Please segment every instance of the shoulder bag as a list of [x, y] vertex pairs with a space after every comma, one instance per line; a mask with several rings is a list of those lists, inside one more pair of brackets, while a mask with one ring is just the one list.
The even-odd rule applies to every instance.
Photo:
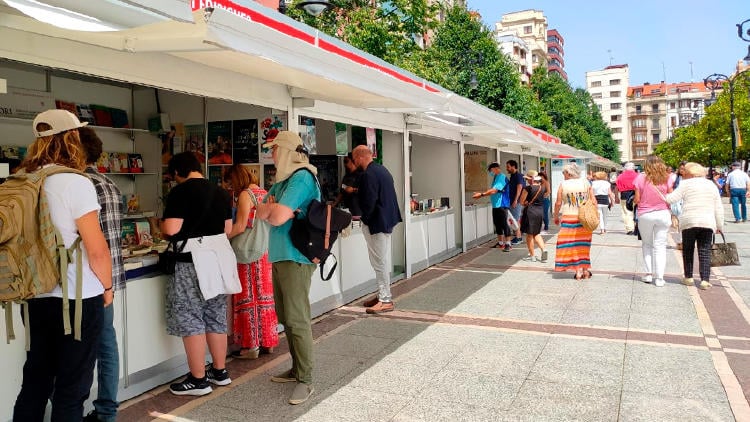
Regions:
[[659, 195], [668, 206], [669, 204], [671, 214], [677, 217], [681, 214], [682, 210], [682, 202], [681, 200], [674, 203], [669, 203], [663, 193], [654, 185], [649, 182], [654, 189]]
[[[241, 233], [229, 240], [236, 257], [238, 263], [248, 264], [259, 260], [265, 254], [268, 249], [269, 231], [268, 223], [255, 217], [251, 228], [247, 228]], [[248, 192], [257, 210], [258, 201], [254, 194], [249, 189]]]
[[719, 266], [740, 265], [740, 262], [736, 243], [727, 243], [724, 234], [720, 232], [723, 242], [724, 243], [717, 243], [715, 237], [711, 248], [710, 261], [710, 266], [713, 267]]
[[599, 226], [599, 213], [596, 199], [590, 195], [590, 190], [587, 183], [587, 198], [583, 203], [579, 205], [578, 216], [579, 221], [585, 230], [592, 232]]

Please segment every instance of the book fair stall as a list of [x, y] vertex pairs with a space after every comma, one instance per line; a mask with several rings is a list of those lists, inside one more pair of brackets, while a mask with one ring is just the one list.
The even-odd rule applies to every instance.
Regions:
[[[166, 245], [148, 217], [160, 217], [165, 196], [175, 184], [166, 174], [166, 165], [173, 154], [191, 150], [204, 165], [205, 177], [220, 184], [225, 167], [239, 162], [258, 175], [265, 189], [274, 183], [275, 170], [269, 153], [259, 146], [276, 130], [298, 131], [311, 153], [311, 162], [316, 165], [326, 199], [335, 199], [344, 174], [343, 157], [358, 145], [368, 145], [393, 176], [404, 223], [397, 226], [393, 236], [393, 282], [468, 249], [493, 236], [487, 204], [474, 204], [469, 193], [487, 179], [486, 164], [510, 154], [538, 166], [554, 152], [548, 142], [529, 134], [518, 122], [474, 103], [255, 3], [240, 7], [232, 2], [166, 1], [111, 2], [105, 9], [93, 2], [79, 2], [70, 15], [88, 17], [104, 28], [81, 30], [85, 22], [63, 28], [38, 20], [10, 6], [0, 6], [0, 34], [6, 42], [0, 47], [0, 83], [0, 125], [3, 135], [0, 159], [0, 177], [6, 177], [18, 165], [32, 139], [31, 120], [40, 110], [65, 108], [91, 124], [105, 145], [96, 167], [119, 185], [127, 213], [123, 222], [122, 251], [126, 255], [127, 287], [115, 296], [115, 325], [119, 341], [121, 365], [119, 400], [129, 399], [186, 373], [186, 363], [181, 340], [165, 333], [164, 287], [170, 278], [155, 271], [156, 253]], [[377, 289], [359, 224], [356, 218], [347, 236], [339, 238], [333, 249], [339, 264], [332, 280], [324, 282], [315, 275], [309, 297], [315, 317]], [[0, 420], [9, 420], [21, 382], [21, 369], [25, 354], [23, 339], [0, 343], [1, 369], [6, 376], [0, 384]], [[16, 334], [24, 331], [19, 318], [14, 318]], [[0, 336], [5, 336], [5, 327], [0, 324]]]

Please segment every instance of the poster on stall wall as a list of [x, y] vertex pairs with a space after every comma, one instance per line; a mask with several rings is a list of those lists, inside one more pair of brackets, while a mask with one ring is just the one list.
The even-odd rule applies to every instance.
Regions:
[[207, 128], [208, 132], [207, 140], [208, 156], [208, 161], [209, 165], [232, 165], [232, 121], [217, 121], [215, 122], [208, 122]]
[[272, 187], [275, 182], [276, 174], [276, 169], [274, 165], [264, 165], [263, 172], [263, 188], [268, 191]]
[[300, 132], [300, 136], [304, 145], [308, 151], [310, 155], [318, 154], [317, 153], [316, 136], [315, 119], [303, 116], [300, 116], [299, 128]]
[[55, 100], [51, 93], [45, 91], [41, 91], [12, 87], [8, 87], [6, 94], [0, 94], [0, 116], [27, 119], [32, 119], [39, 113], [46, 110], [56, 108]]
[[218, 186], [222, 186], [223, 177], [226, 172], [230, 167], [230, 165], [208, 165], [208, 177], [209, 181]]
[[347, 155], [349, 151], [348, 144], [347, 128], [346, 124], [342, 123], [335, 123], [335, 135], [336, 147], [337, 155]]
[[377, 139], [376, 134], [376, 130], [373, 128], [366, 128], [366, 140], [368, 148], [372, 151], [373, 155], [373, 159], [377, 160], [378, 156]]
[[[278, 132], [287, 129], [287, 124], [286, 115], [273, 115], [262, 120], [259, 126], [259, 137], [261, 145], [265, 143], [269, 139], [274, 138]], [[265, 148], [261, 148], [261, 164], [274, 164], [270, 150]]]
[[487, 168], [489, 164], [487, 155], [487, 151], [475, 150], [477, 151], [464, 151], [464, 167], [466, 191], [469, 192], [481, 192], [486, 190], [491, 182], [488, 178], [488, 173]]
[[539, 171], [542, 172], [546, 172], [547, 170], [548, 162], [547, 158], [543, 157], [540, 157], [539, 160]]
[[233, 154], [234, 162], [239, 164], [252, 163], [259, 163], [258, 130], [258, 119], [249, 119], [247, 120], [239, 120], [233, 121], [233, 126], [232, 130], [233, 138]]
[[184, 125], [185, 137], [185, 151], [189, 151], [194, 153], [201, 164], [205, 164], [205, 152], [204, 129], [204, 124], [197, 124], [195, 125]]
[[338, 166], [338, 157], [335, 155], [315, 155], [310, 157], [310, 163], [318, 169], [317, 176], [321, 189], [324, 201], [333, 201], [336, 199], [339, 189]]

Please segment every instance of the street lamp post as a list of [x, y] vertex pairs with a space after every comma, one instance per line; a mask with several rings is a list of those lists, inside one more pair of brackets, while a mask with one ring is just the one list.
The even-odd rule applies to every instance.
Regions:
[[731, 78], [723, 74], [716, 73], [704, 78], [704, 86], [711, 91], [711, 99], [706, 101], [706, 106], [708, 106], [715, 101], [715, 90], [721, 87], [724, 83], [728, 84], [729, 88], [730, 114], [730, 131], [732, 147], [732, 162], [735, 162], [737, 158], [737, 142], [739, 126], [737, 124], [734, 105], [734, 89], [737, 78], [741, 76], [745, 77], [750, 70], [750, 68], [737, 73]]

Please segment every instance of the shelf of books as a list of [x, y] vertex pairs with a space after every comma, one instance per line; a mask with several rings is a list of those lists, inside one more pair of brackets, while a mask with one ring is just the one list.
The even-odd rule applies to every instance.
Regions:
[[[120, 132], [129, 133], [146, 133], [150, 132], [146, 129], [142, 129], [125, 127], [116, 127], [93, 125], [89, 124], [88, 126], [95, 130], [100, 130]], [[24, 118], [14, 117], [0, 116], [0, 122], [14, 123], [19, 124], [25, 124], [31, 126], [33, 120]]]

